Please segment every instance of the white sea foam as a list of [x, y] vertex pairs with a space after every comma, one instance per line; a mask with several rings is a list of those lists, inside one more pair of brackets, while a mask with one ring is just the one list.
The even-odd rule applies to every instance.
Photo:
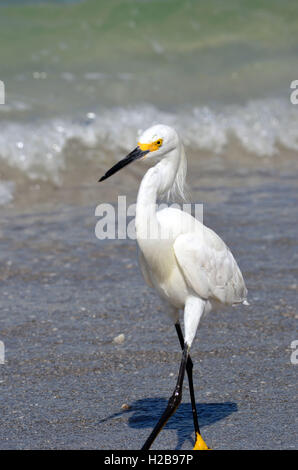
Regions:
[[[144, 105], [133, 108], [104, 109], [84, 115], [80, 122], [65, 118], [46, 120], [36, 123], [21, 123], [3, 122], [0, 137], [0, 160], [4, 161], [11, 167], [23, 171], [30, 179], [44, 179], [60, 184], [62, 171], [66, 169], [65, 146], [72, 139], [78, 139], [85, 145], [103, 150], [110, 150], [121, 155], [135, 145], [137, 134], [152, 124], [159, 122], [174, 126], [182, 137], [186, 145], [196, 149], [213, 151], [219, 155], [223, 151], [231, 136], [238, 139], [244, 149], [258, 156], [271, 156], [277, 153], [280, 145], [293, 150], [298, 150], [298, 108], [280, 99], [252, 101], [243, 106], [228, 106], [220, 108], [196, 107], [189, 111], [169, 112], [161, 111], [150, 105]], [[105, 152], [96, 152], [97, 158]], [[84, 153], [81, 158], [85, 158]]]

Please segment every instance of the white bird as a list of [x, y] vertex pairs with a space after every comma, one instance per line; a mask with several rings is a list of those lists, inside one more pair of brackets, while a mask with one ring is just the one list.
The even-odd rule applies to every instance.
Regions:
[[[247, 305], [247, 290], [240, 270], [230, 250], [217, 234], [186, 212], [169, 207], [157, 211], [157, 201], [173, 194], [183, 196], [186, 172], [186, 159], [183, 144], [176, 131], [171, 127], [164, 125], [153, 125], [141, 135], [137, 147], [126, 157], [111, 168], [99, 181], [104, 180], [131, 162], [140, 158], [159, 162], [148, 170], [143, 178], [138, 192], [135, 223], [140, 266], [144, 279], [150, 287], [154, 287], [167, 306], [166, 310], [174, 322], [182, 350], [182, 358], [175, 390], [170, 398], [166, 409], [144, 445], [142, 450], [148, 450], [161, 429], [179, 406], [182, 396], [182, 388], [185, 370], [188, 376], [195, 432], [195, 450], [207, 450], [208, 447], [201, 436], [197, 415], [192, 376], [192, 362], [189, 353], [201, 318], [218, 304], [232, 305], [237, 304]], [[179, 321], [179, 312], [182, 308], [184, 312], [184, 338]]]

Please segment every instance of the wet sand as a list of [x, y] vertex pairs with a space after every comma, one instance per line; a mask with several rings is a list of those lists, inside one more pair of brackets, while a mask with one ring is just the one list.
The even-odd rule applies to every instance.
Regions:
[[[101, 188], [83, 183], [56, 189], [55, 197], [18, 200], [12, 206], [1, 209], [0, 246], [0, 285], [1, 339], [6, 345], [6, 363], [0, 366], [0, 386], [1, 416], [0, 449], [139, 449], [163, 410], [174, 387], [180, 360], [180, 349], [174, 328], [163, 314], [159, 298], [145, 284], [138, 269], [135, 242], [128, 240], [100, 241], [95, 238], [95, 205], [105, 200], [115, 200], [118, 193], [124, 194], [130, 184], [119, 175], [112, 185]], [[195, 201], [204, 202], [204, 222], [218, 233], [231, 248], [243, 272], [249, 292], [250, 306], [210, 314], [202, 323], [191, 351], [194, 364], [194, 382], [198, 409], [203, 435], [208, 445], [215, 449], [294, 449], [297, 445], [295, 417], [297, 413], [297, 366], [290, 364], [291, 342], [297, 339], [297, 269], [297, 173], [290, 164], [281, 170], [272, 164], [260, 171], [247, 167], [243, 172], [234, 164], [220, 168], [221, 162], [215, 158], [214, 164], [204, 164], [200, 178], [192, 170], [190, 181]], [[188, 387], [185, 381], [183, 403], [154, 443], [154, 449], [192, 449], [194, 437]], [[131, 201], [136, 196], [139, 168], [129, 173], [132, 183], [129, 192]], [[113, 338], [121, 333], [126, 336], [123, 344], [114, 344]], [[69, 191], [81, 197], [67, 196]], [[123, 404], [129, 405], [128, 411], [121, 408]]]

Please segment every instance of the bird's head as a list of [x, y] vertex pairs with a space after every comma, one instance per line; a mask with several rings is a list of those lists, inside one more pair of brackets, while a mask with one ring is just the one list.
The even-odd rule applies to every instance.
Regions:
[[144, 158], [148, 159], [152, 158], [160, 160], [179, 145], [179, 137], [175, 130], [169, 126], [158, 124], [149, 128], [139, 137], [139, 141], [136, 148], [125, 157], [117, 163], [101, 177], [99, 181], [103, 181], [133, 161]]

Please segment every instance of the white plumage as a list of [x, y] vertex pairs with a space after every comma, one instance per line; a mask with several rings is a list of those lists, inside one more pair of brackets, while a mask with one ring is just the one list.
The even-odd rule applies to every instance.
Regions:
[[[185, 177], [185, 157], [182, 143], [174, 130], [166, 126], [157, 125], [147, 130], [140, 138], [140, 143], [145, 145], [159, 138], [163, 140], [162, 148], [143, 158], [158, 157], [162, 159], [153, 167], [149, 169], [143, 179], [138, 193], [136, 213], [136, 231], [139, 250], [139, 263], [145, 280], [149, 286], [154, 287], [171, 308], [169, 310], [175, 322], [178, 318], [178, 311], [187, 305], [187, 317], [192, 320], [185, 322], [185, 339], [190, 348], [201, 314], [211, 310], [213, 305], [219, 303], [230, 305], [246, 302], [247, 290], [240, 270], [230, 250], [217, 234], [197, 220], [187, 212], [172, 208], [167, 208], [157, 211], [157, 204], [158, 198], [171, 191], [172, 187], [177, 185], [177, 173], [180, 178], [179, 183], [180, 195], [183, 191], [183, 182], [179, 173], [183, 164], [183, 177]], [[173, 317], [173, 309], [177, 311]]]
[[[205, 226], [188, 213], [176, 208], [168, 207], [162, 210], [157, 210], [157, 203], [160, 198], [176, 196], [183, 197], [186, 172], [186, 158], [182, 142], [174, 129], [163, 125], [156, 125], [143, 132], [137, 147], [126, 157], [111, 168], [100, 180], [101, 182], [134, 160], [142, 158], [151, 159], [157, 163], [145, 173], [139, 189], [136, 208], [136, 232], [140, 267], [145, 280], [149, 286], [155, 288], [165, 303], [165, 309], [173, 320], [183, 352], [176, 386], [165, 411], [143, 446], [143, 450], [148, 450], [156, 437], [181, 402], [184, 373], [188, 375], [196, 440], [194, 450], [205, 450], [209, 448], [201, 437], [196, 408], [192, 375], [192, 362], [189, 352], [201, 318], [217, 304], [222, 305], [246, 304], [247, 290], [240, 270], [232, 254], [226, 245], [215, 232]], [[179, 323], [179, 309], [184, 309], [184, 338]]]

